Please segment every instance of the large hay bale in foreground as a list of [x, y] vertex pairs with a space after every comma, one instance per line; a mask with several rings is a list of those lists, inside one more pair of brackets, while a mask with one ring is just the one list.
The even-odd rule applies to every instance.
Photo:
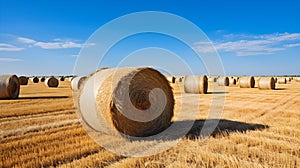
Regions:
[[24, 76], [20, 76], [19, 79], [20, 86], [21, 85], [27, 85], [28, 83], [28, 77]]
[[278, 84], [286, 84], [287, 83], [286, 78], [279, 78], [277, 81]]
[[84, 81], [86, 78], [85, 76], [80, 76], [73, 78], [73, 80], [71, 82], [71, 89], [74, 91], [78, 91], [82, 85]]
[[49, 77], [51, 78], [47, 78], [45, 81], [45, 85], [49, 87], [58, 87], [59, 83], [58, 79], [57, 79], [53, 77]]
[[218, 85], [221, 86], [229, 86], [229, 78], [227, 77], [219, 77], [217, 81]]
[[184, 87], [185, 92], [188, 93], [205, 94], [207, 94], [208, 84], [208, 80], [206, 75], [202, 75], [204, 76], [185, 76]]
[[229, 86], [235, 86], [236, 84], [237, 83], [235, 78], [231, 78], [230, 80], [229, 78]]
[[[84, 83], [84, 86], [80, 89], [79, 104], [81, 109], [89, 108], [91, 102], [86, 102], [84, 97], [85, 93], [90, 93], [91, 88], [97, 95], [96, 99], [97, 111], [98, 114], [95, 117], [103, 116], [109, 125], [115, 130], [127, 135], [139, 137], [154, 135], [164, 130], [170, 126], [173, 115], [174, 101], [172, 89], [166, 78], [159, 72], [151, 68], [143, 67], [141, 68], [131, 68], [109, 69], [105, 69], [97, 72], [88, 77]], [[88, 120], [93, 119], [90, 114], [83, 114]], [[86, 112], [89, 113], [91, 109]]]
[[262, 90], [269, 90], [273, 89], [274, 91], [275, 87], [275, 79], [272, 77], [261, 77], [258, 81], [258, 88]]
[[20, 86], [19, 79], [16, 75], [1, 75], [0, 78], [0, 99], [14, 99], [18, 98], [20, 90]]
[[255, 80], [253, 76], [248, 76], [250, 77], [240, 77], [239, 84], [241, 89], [242, 88], [254, 88], [255, 84]]
[[34, 83], [38, 83], [39, 82], [39, 78], [38, 77], [35, 77], [31, 78], [31, 81]]

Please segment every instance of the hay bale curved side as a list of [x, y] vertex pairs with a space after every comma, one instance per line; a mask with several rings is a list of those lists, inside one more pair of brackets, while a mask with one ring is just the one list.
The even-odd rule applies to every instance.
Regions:
[[300, 82], [300, 77], [296, 77], [292, 79], [296, 81], [296, 82]]
[[207, 94], [208, 84], [208, 79], [206, 75], [202, 75], [204, 76], [185, 76], [184, 87], [185, 92], [188, 93], [205, 94]]
[[258, 88], [262, 90], [269, 90], [273, 89], [274, 91], [275, 87], [275, 79], [272, 77], [261, 77], [258, 81]]
[[235, 86], [236, 84], [237, 83], [235, 78], [231, 78], [230, 80], [229, 78], [229, 86]]
[[88, 77], [84, 76], [80, 76], [73, 78], [73, 80], [71, 82], [71, 89], [74, 91], [78, 91], [84, 82], [84, 80]]
[[47, 78], [44, 83], [46, 83], [44, 84], [48, 87], [56, 87], [54, 88], [58, 87], [59, 83], [58, 79], [57, 79], [53, 77], [49, 77], [51, 78]]
[[[79, 103], [81, 111], [86, 102], [82, 96], [91, 89], [87, 87], [92, 87], [97, 94], [96, 100], [97, 112], [98, 113], [95, 117], [102, 115], [113, 130], [120, 132], [127, 135], [139, 137], [153, 135], [163, 131], [171, 125], [171, 119], [173, 116], [174, 101], [172, 89], [167, 80], [160, 72], [151, 68], [122, 68], [118, 69], [106, 69], [93, 74], [92, 76], [88, 76], [83, 86], [80, 90]], [[130, 116], [134, 115], [142, 118], [143, 122], [135, 120], [126, 116]], [[166, 103], [161, 112], [156, 110], [162, 105], [162, 98], [164, 98]], [[99, 77], [102, 81], [98, 81], [97, 87], [94, 86], [95, 80], [97, 81]], [[149, 120], [153, 115], [157, 115], [157, 112], [159, 112], [159, 114], [156, 118]], [[92, 115], [86, 115], [87, 118]], [[127, 93], [126, 89], [130, 89]], [[155, 92], [158, 90], [163, 92]], [[129, 100], [125, 98], [129, 96]], [[97, 127], [95, 124], [93, 128]]]
[[20, 90], [20, 86], [19, 79], [16, 75], [1, 75], [0, 78], [0, 99], [14, 99], [18, 98]]
[[240, 88], [254, 88], [255, 84], [255, 80], [253, 76], [248, 76], [250, 77], [240, 77], [239, 82]]
[[277, 81], [278, 84], [286, 84], [287, 82], [286, 78], [279, 78]]
[[24, 76], [20, 76], [19, 79], [20, 86], [21, 85], [27, 85], [28, 83], [28, 77]]
[[227, 77], [219, 77], [217, 81], [218, 85], [221, 86], [229, 86], [229, 78]]

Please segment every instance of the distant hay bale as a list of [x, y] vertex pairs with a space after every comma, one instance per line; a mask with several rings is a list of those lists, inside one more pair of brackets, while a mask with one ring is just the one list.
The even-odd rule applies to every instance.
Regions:
[[58, 87], [59, 83], [58, 79], [57, 79], [53, 77], [49, 77], [51, 78], [47, 78], [45, 81], [45, 85], [49, 87]]
[[221, 86], [229, 86], [229, 78], [227, 77], [219, 77], [217, 81], [218, 85]]
[[204, 76], [185, 76], [184, 89], [186, 93], [190, 93], [203, 94], [207, 94], [208, 84], [208, 80], [206, 75], [202, 75]]
[[71, 82], [71, 89], [74, 91], [78, 91], [82, 85], [84, 81], [87, 77], [83, 76], [79, 76], [74, 78], [73, 79]]
[[18, 98], [20, 90], [20, 86], [19, 79], [16, 75], [1, 75], [0, 78], [0, 99], [14, 99]]
[[28, 77], [24, 76], [20, 76], [19, 79], [20, 86], [21, 85], [27, 85], [28, 83]]
[[177, 76], [179, 77], [175, 77], [175, 79], [177, 83], [181, 83], [183, 81], [183, 77], [181, 76]]
[[277, 83], [278, 78], [276, 76], [274, 79], [275, 83]]
[[240, 77], [239, 84], [241, 89], [242, 88], [254, 88], [255, 84], [255, 81], [253, 76], [248, 76], [250, 77]]
[[65, 81], [65, 77], [61, 76], [63, 77], [60, 77], [60, 81]]
[[258, 88], [258, 81], [259, 81], [261, 77], [254, 77], [255, 83], [254, 87]]
[[213, 76], [209, 77], [208, 78], [208, 82], [212, 82], [210, 83], [214, 82], [217, 82], [217, 77], [211, 77]]
[[262, 90], [269, 90], [273, 89], [274, 91], [275, 87], [275, 79], [272, 77], [261, 77], [258, 81], [258, 88]]
[[32, 79], [31, 77], [31, 82], [36, 83], [40, 82], [39, 81], [39, 78], [37, 77], [33, 77]]
[[278, 84], [286, 84], [287, 83], [286, 78], [279, 78], [277, 81]]
[[229, 80], [229, 86], [235, 86], [237, 82], [236, 83], [236, 79], [232, 78], [230, 79]]
[[45, 77], [41, 77], [40, 80], [41, 82], [45, 82], [46, 78]]
[[171, 83], [175, 83], [176, 79], [174, 76], [166, 76], [166, 77], [170, 84]]
[[296, 82], [300, 82], [300, 77], [296, 77], [294, 78], [293, 78]]
[[[139, 137], [154, 135], [164, 130], [170, 126], [173, 115], [174, 101], [172, 88], [166, 78], [159, 72], [151, 68], [142, 67], [140, 68], [135, 68], [105, 69], [97, 72], [87, 77], [82, 88], [80, 90], [79, 102], [83, 102], [81, 100], [83, 93], [88, 92], [87, 90], [93, 89], [95, 94], [97, 92], [96, 102], [98, 114], [104, 117], [112, 129], [127, 135]], [[96, 88], [94, 85], [95, 81], [98, 82]], [[81, 107], [85, 104], [83, 103], [79, 106]], [[88, 87], [92, 85], [94, 87]]]

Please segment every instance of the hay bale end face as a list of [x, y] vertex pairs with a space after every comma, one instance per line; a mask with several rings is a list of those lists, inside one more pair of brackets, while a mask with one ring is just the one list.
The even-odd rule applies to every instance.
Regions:
[[229, 86], [229, 78], [227, 77], [219, 77], [217, 81], [218, 85], [221, 86]]
[[[81, 97], [92, 88], [97, 95], [96, 99], [97, 113], [101, 113], [105, 119], [112, 129], [126, 135], [140, 137], [154, 135], [164, 130], [170, 126], [173, 115], [174, 101], [172, 89], [166, 78], [159, 72], [151, 68], [131, 68], [109, 69], [105, 69], [97, 72], [92, 75], [88, 76], [83, 86], [80, 90], [80, 94], [79, 99], [81, 108], [84, 104], [85, 98]], [[89, 121], [90, 115], [86, 114], [86, 121]], [[98, 88], [94, 87], [95, 80], [100, 83], [97, 83]], [[100, 115], [97, 114], [96, 117]]]
[[28, 77], [24, 76], [20, 76], [19, 79], [20, 86], [21, 85], [27, 85], [28, 83]]
[[41, 82], [45, 82], [46, 78], [45, 77], [41, 77], [40, 80]]
[[60, 77], [60, 81], [65, 81], [65, 77], [61, 76], [63, 77]]
[[39, 78], [38, 77], [35, 77], [31, 78], [31, 81], [34, 83], [38, 83], [39, 82]]
[[255, 84], [255, 80], [253, 76], [248, 76], [250, 77], [240, 77], [239, 84], [241, 89], [242, 88], [254, 88]]
[[59, 83], [58, 79], [57, 79], [53, 77], [49, 77], [51, 78], [47, 78], [45, 81], [45, 85], [48, 87], [54, 87], [54, 88], [58, 87]]
[[275, 79], [272, 77], [261, 77], [258, 81], [258, 88], [262, 90], [269, 90], [273, 89], [274, 91], [275, 87]]
[[14, 99], [18, 98], [20, 90], [20, 86], [19, 79], [16, 75], [1, 75], [0, 78], [0, 99]]
[[71, 89], [74, 91], [78, 91], [84, 82], [84, 80], [88, 77], [83, 76], [79, 76], [74, 78], [73, 79], [71, 82]]
[[208, 84], [208, 79], [206, 75], [202, 75], [204, 76], [185, 76], [184, 87], [185, 92], [188, 93], [205, 94], [207, 94]]

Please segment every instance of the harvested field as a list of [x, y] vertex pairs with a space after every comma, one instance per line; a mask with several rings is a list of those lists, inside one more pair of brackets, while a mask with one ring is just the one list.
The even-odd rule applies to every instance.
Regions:
[[[175, 102], [175, 113], [180, 107], [180, 100], [185, 98], [189, 100], [188, 108], [181, 109], [187, 116], [197, 105], [196, 101], [200, 101], [200, 111], [191, 131], [173, 147], [166, 151], [152, 156], [137, 158], [126, 157], [117, 155], [97, 145], [88, 135], [79, 122], [74, 108], [72, 94], [69, 80], [61, 81], [58, 88], [48, 88], [41, 82], [34, 85], [30, 80], [27, 86], [21, 86], [19, 99], [13, 100], [0, 100], [0, 151], [0, 167], [50, 167], [54, 166], [65, 167], [197, 167], [300, 167], [300, 82], [293, 81], [286, 84], [277, 84], [275, 90], [260, 90], [256, 88], [227, 87], [223, 93], [208, 87], [208, 94], [189, 94], [181, 93], [180, 89], [183, 90], [183, 84], [174, 84]], [[213, 96], [219, 96], [224, 95], [226, 99], [224, 109], [219, 124], [212, 135], [203, 139], [200, 132], [204, 122], [210, 110], [210, 104]], [[210, 83], [218, 88], [217, 83]]]

